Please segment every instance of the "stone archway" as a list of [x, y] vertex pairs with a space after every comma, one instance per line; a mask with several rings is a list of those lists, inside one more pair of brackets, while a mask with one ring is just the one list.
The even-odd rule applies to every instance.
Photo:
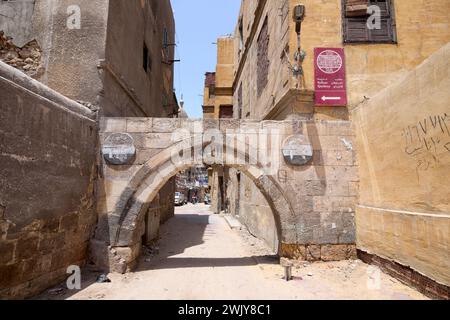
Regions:
[[[193, 157], [182, 163], [176, 163], [171, 156], [183, 148], [182, 140], [152, 157], [131, 177], [128, 187], [123, 191], [118, 200], [114, 211], [119, 214], [118, 226], [111, 238], [111, 247], [118, 252], [122, 262], [126, 261], [127, 266], [132, 266], [134, 261], [138, 257], [142, 233], [139, 227], [149, 205], [160, 189], [177, 173], [198, 164]], [[285, 218], [295, 216], [292, 205], [284, 195], [282, 188], [273, 177], [265, 173], [263, 166], [257, 163], [253, 165], [238, 165], [224, 161], [223, 165], [237, 169], [251, 179], [267, 201], [272, 211], [275, 222], [277, 235], [280, 240], [282, 239], [283, 221], [290, 220]], [[251, 152], [246, 151], [251, 146], [245, 145], [245, 149], [235, 148], [226, 150], [227, 155], [231, 154], [236, 155], [249, 159]], [[205, 144], [201, 141], [200, 145], [195, 145], [191, 148], [205, 150]], [[225, 159], [230, 158], [225, 155]]]
[[[124, 143], [125, 147], [118, 152], [118, 160], [123, 157], [126, 161], [115, 161], [113, 152], [108, 156], [103, 150], [97, 192], [98, 225], [91, 247], [94, 263], [121, 272], [132, 266], [138, 256], [141, 242], [139, 226], [146, 208], [163, 184], [179, 171], [210, 160], [204, 157], [204, 151], [213, 144], [210, 132], [220, 133], [229, 139], [229, 131], [238, 130], [241, 134], [252, 136], [259, 132], [263, 132], [261, 137], [280, 142], [279, 146], [271, 146], [266, 149], [246, 138], [243, 144], [237, 144], [223, 150], [224, 158], [216, 164], [236, 168], [249, 177], [267, 200], [275, 219], [278, 235], [280, 255], [307, 260], [339, 260], [354, 257], [354, 205], [356, 197], [353, 191], [358, 179], [353, 147], [353, 132], [349, 122], [319, 122], [299, 120], [269, 121], [239, 120], [206, 120], [139, 118], [105, 118], [101, 120], [100, 141], [102, 149], [116, 136], [119, 143]], [[267, 163], [258, 158], [248, 162], [229, 162], [227, 156], [246, 159], [267, 150], [274, 155], [275, 170], [267, 170]], [[290, 141], [299, 141], [312, 151], [298, 154], [297, 161], [293, 157]], [[188, 157], [186, 161], [173, 161], [173, 154], [191, 152], [192, 157]], [[185, 136], [173, 136], [178, 130], [185, 131]], [[275, 130], [275, 134], [264, 133], [267, 128]]]

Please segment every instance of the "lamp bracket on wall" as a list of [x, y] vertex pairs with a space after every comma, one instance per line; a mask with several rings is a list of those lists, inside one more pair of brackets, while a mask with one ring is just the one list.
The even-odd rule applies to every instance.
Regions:
[[162, 61], [162, 63], [168, 65], [172, 65], [176, 62], [181, 62], [181, 60], [170, 60], [166, 61]]

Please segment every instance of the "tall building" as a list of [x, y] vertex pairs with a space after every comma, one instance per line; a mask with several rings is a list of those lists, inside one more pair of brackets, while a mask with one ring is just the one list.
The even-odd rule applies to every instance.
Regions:
[[173, 117], [178, 108], [173, 96], [173, 72], [175, 36], [175, 23], [169, 0], [142, 0], [120, 1], [99, 0], [95, 2], [84, 0], [69, 2], [61, 0], [52, 1], [36, 0], [32, 1], [1, 1], [0, 6], [6, 14], [0, 21], [0, 28], [8, 38], [8, 43], [0, 54], [2, 60], [26, 72], [51, 88], [72, 99], [88, 103], [99, 107], [103, 116]]
[[[217, 60], [216, 71], [206, 73], [205, 78], [204, 98], [203, 109], [203, 115], [204, 119], [230, 119], [234, 118], [233, 97], [233, 80], [234, 58], [234, 37], [230, 36], [217, 38]], [[211, 207], [215, 213], [219, 213], [223, 210], [227, 210], [227, 198], [226, 194], [229, 183], [229, 168], [224, 168], [221, 166], [214, 166], [209, 169], [209, 182], [211, 189], [212, 202]]]
[[[439, 67], [419, 67], [429, 73], [415, 76], [416, 68], [429, 58], [436, 66], [443, 63], [443, 54], [432, 55], [450, 41], [450, 3], [445, 0], [420, 1], [378, 0], [334, 0], [328, 1], [300, 0], [243, 0], [235, 30], [233, 100], [234, 118], [264, 120], [303, 119], [309, 125], [303, 132], [314, 148], [313, 165], [298, 168], [288, 165], [278, 172], [278, 178], [290, 185], [298, 201], [295, 209], [298, 215], [306, 219], [300, 223], [302, 229], [300, 242], [318, 244], [317, 252], [298, 253], [306, 259], [309, 254], [323, 256], [327, 245], [340, 244], [339, 239], [327, 239], [317, 233], [308, 234], [309, 224], [342, 231], [340, 224], [354, 224], [351, 214], [356, 216], [356, 234], [350, 237], [347, 232], [345, 243], [356, 242], [359, 251], [378, 255], [418, 271], [441, 283], [449, 284], [449, 278], [442, 273], [448, 265], [448, 247], [450, 239], [438, 231], [449, 226], [450, 220], [441, 216], [448, 211], [448, 191], [441, 191], [438, 175], [448, 176], [449, 155], [443, 147], [449, 138], [445, 132], [449, 124], [448, 112], [443, 105], [428, 100], [442, 101], [437, 90], [425, 99], [428, 110], [415, 106], [432, 82], [436, 84]], [[235, 188], [239, 218], [255, 234], [274, 247], [277, 242], [274, 223], [269, 206], [262, 195], [255, 191], [249, 178], [237, 176], [231, 181], [241, 181]], [[318, 71], [332, 74], [338, 70], [347, 74], [336, 79], [346, 86], [345, 97], [320, 95], [321, 85]], [[342, 133], [341, 139], [325, 138], [317, 139], [317, 128], [347, 126], [350, 122], [357, 130], [354, 144]], [[430, 124], [445, 123], [440, 133], [436, 131], [437, 151], [427, 156], [422, 153], [433, 135], [425, 126], [424, 120]], [[384, 243], [386, 236], [400, 246], [409, 246], [408, 241], [422, 253], [420, 257], [402, 255], [400, 247]], [[413, 230], [427, 228], [441, 235], [432, 244]], [[359, 171], [342, 171], [340, 165], [358, 163], [355, 155], [359, 155]], [[421, 141], [416, 148], [407, 149], [413, 139]], [[398, 150], [414, 152], [416, 165], [407, 154]], [[397, 123], [402, 123], [407, 129], [410, 122], [413, 129], [402, 131]], [[342, 142], [350, 153], [343, 155], [340, 150]], [[411, 93], [408, 100], [400, 94], [401, 90]], [[332, 99], [344, 101], [340, 104], [326, 103]], [[378, 106], [368, 107], [377, 96]], [[425, 130], [421, 133], [417, 128], [419, 121]], [[330, 49], [323, 57], [316, 52]], [[405, 78], [409, 81], [401, 86], [397, 84]], [[369, 233], [359, 226], [371, 227]], [[394, 222], [402, 220], [402, 226], [397, 226]], [[447, 257], [447, 263], [439, 257]]]

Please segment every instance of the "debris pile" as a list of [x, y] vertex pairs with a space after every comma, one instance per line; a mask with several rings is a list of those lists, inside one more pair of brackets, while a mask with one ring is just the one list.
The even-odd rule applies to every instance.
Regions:
[[30, 76], [35, 77], [42, 71], [42, 51], [39, 45], [36, 40], [30, 42], [21, 48], [14, 45], [12, 38], [5, 35], [3, 31], [0, 31], [0, 59], [9, 65], [14, 67], [20, 70]]

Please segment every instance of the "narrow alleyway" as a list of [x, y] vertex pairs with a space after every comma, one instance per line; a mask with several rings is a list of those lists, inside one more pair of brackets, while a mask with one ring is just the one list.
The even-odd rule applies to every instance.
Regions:
[[244, 230], [231, 229], [223, 216], [212, 215], [208, 206], [200, 204], [178, 207], [176, 216], [162, 227], [159, 247], [152, 248], [160, 253], [144, 254], [138, 268], [134, 273], [124, 275], [116, 274], [108, 275], [112, 282], [100, 284], [94, 282], [98, 273], [83, 271], [83, 289], [78, 292], [54, 289], [49, 290], [38, 298], [61, 299], [426, 299], [420, 294], [381, 272], [380, 287], [370, 289], [370, 282], [377, 277], [368, 271], [368, 266], [359, 261], [348, 261], [328, 263], [300, 264], [294, 270], [294, 280], [290, 282], [282, 280], [283, 270], [275, 259], [261, 242], [251, 236]]

